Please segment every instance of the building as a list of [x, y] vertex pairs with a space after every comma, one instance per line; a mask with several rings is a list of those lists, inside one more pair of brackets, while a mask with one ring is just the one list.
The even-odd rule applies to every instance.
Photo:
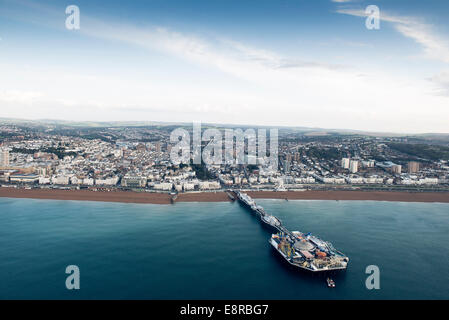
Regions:
[[193, 183], [184, 183], [183, 186], [183, 190], [186, 191], [191, 191], [195, 189], [195, 184]]
[[10, 172], [9, 172], [6, 170], [0, 170], [0, 182], [9, 182], [9, 178], [11, 173], [15, 172], [16, 171]]
[[363, 162], [361, 163], [363, 167], [370, 168], [375, 166], [375, 160], [363, 160], [365, 161], [361, 161]]
[[100, 179], [95, 179], [95, 183], [96, 185], [113, 186], [117, 185], [118, 181], [119, 181], [119, 177], [115, 176], [112, 177], [111, 177]]
[[116, 157], [119, 158], [123, 157], [123, 150], [121, 149], [117, 149], [113, 150], [112, 154]]
[[376, 165], [377, 166], [391, 172], [392, 173], [399, 173], [400, 175], [402, 168], [402, 166], [394, 163], [390, 161], [386, 161], [382, 162], [377, 162]]
[[39, 176], [34, 174], [12, 174], [14, 175], [10, 175], [10, 182], [25, 183], [35, 183], [39, 181]]
[[83, 178], [82, 180], [82, 184], [85, 185], [90, 186], [94, 185], [94, 179], [92, 178]]
[[127, 175], [122, 178], [121, 184], [123, 187], [138, 188], [142, 188], [146, 186], [147, 180], [145, 177]]
[[299, 152], [295, 152], [294, 157], [294, 161], [298, 163], [300, 162], [300, 153]]
[[402, 170], [402, 166], [400, 165], [392, 165], [390, 169], [392, 173], [399, 174], [400, 174]]
[[248, 178], [248, 182], [251, 184], [257, 183], [257, 177], [255, 176], [251, 176]]
[[358, 170], [358, 161], [356, 160], [351, 160], [350, 163], [349, 168], [351, 173], [356, 173]]
[[410, 161], [412, 162], [408, 162], [408, 173], [415, 173], [419, 171], [419, 163], [414, 161]]
[[439, 183], [439, 179], [437, 178], [422, 178], [424, 179], [419, 179], [418, 183], [421, 184], [437, 184]]
[[287, 159], [285, 159], [283, 165], [284, 173], [286, 173], [290, 172], [290, 161]]
[[8, 167], [10, 162], [9, 161], [9, 150], [5, 149], [0, 149], [0, 167]]
[[156, 190], [171, 191], [173, 187], [173, 183], [164, 182], [162, 183], [158, 183], [154, 184], [153, 188]]
[[219, 182], [213, 181], [202, 181], [200, 182], [199, 183], [199, 188], [200, 190], [215, 189], [220, 189], [221, 187]]
[[265, 184], [269, 182], [269, 178], [267, 177], [260, 176], [259, 175], [258, 180], [260, 184]]
[[346, 182], [350, 184], [362, 184], [364, 183], [364, 179], [363, 177], [353, 176], [354, 177], [349, 177], [345, 178]]
[[317, 177], [317, 179], [322, 181], [323, 183], [330, 184], [343, 184], [345, 183], [345, 179], [341, 177]]
[[348, 158], [342, 158], [341, 163], [341, 167], [345, 169], [349, 169], [350, 165], [350, 159]]
[[40, 185], [41, 184], [49, 184], [51, 183], [51, 179], [50, 177], [46, 177], [40, 176], [38, 181]]
[[59, 176], [53, 176], [51, 180], [52, 184], [61, 185], [68, 185], [70, 181], [70, 177], [68, 176], [61, 175]]
[[382, 177], [372, 176], [370, 177], [362, 179], [364, 180], [364, 183], [369, 184], [381, 184], [385, 181], [384, 180]]

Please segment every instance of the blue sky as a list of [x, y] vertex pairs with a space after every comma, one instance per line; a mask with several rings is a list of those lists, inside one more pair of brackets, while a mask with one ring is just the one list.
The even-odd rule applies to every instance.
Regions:
[[[72, 120], [131, 120], [233, 123], [240, 124], [301, 126], [399, 132], [449, 132], [449, 5], [449, 1], [390, 0], [386, 1], [341, 0], [189, 1], [47, 1], [0, 1], [0, 116], [39, 119], [46, 118]], [[79, 6], [81, 18], [81, 30], [65, 29], [65, 7], [72, 4]], [[380, 8], [380, 30], [368, 30], [365, 26], [365, 7], [374, 4]]]

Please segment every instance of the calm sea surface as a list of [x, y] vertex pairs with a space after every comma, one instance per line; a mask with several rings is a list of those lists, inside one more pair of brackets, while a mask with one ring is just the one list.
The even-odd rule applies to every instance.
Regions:
[[[312, 233], [332, 242], [334, 246], [350, 257], [349, 269], [333, 276], [337, 286], [334, 290], [327, 288], [324, 277], [291, 269], [268, 244], [270, 233], [259, 221], [237, 203], [178, 203], [174, 205], [131, 204], [0, 198], [0, 299], [51, 299], [334, 299], [449, 299], [449, 204], [358, 201], [304, 201], [262, 200], [258, 201], [267, 211], [278, 216], [289, 229]], [[69, 291], [65, 287], [65, 268], [69, 265], [79, 265], [81, 276], [81, 289]], [[365, 267], [376, 264], [380, 269], [380, 290], [367, 290], [365, 286]]]

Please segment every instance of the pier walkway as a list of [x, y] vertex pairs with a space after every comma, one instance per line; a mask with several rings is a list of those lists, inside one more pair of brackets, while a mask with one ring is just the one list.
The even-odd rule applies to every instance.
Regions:
[[[264, 209], [264, 208], [259, 205], [257, 205], [255, 201], [251, 199], [255, 205], [251, 206], [248, 202], [247, 204], [246, 199], [242, 198], [242, 197], [239, 191], [234, 191], [234, 195], [235, 194], [237, 199], [241, 202], [248, 207], [249, 211], [250, 210], [261, 218], [265, 216], [269, 216], [269, 215]], [[274, 228], [283, 233], [289, 236], [290, 236], [293, 240], [294, 236], [286, 227], [282, 225], [282, 221], [276, 217], [272, 216], [274, 217], [279, 221], [280, 225], [270, 225]]]

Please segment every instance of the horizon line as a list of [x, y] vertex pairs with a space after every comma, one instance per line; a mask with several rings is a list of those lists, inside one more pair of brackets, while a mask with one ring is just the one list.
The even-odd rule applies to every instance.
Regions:
[[[277, 128], [290, 129], [295, 129], [300, 130], [300, 129], [312, 131], [316, 130], [323, 131], [330, 131], [334, 133], [344, 132], [362, 135], [384, 135], [408, 136], [431, 135], [449, 135], [449, 132], [422, 132], [418, 133], [400, 132], [378, 131], [366, 131], [348, 128], [342, 129], [333, 128], [313, 127], [302, 126], [270, 125], [246, 124], [221, 123], [213, 122], [200, 122], [202, 121], [194, 122], [184, 122], [176, 121], [172, 122], [168, 121], [150, 120], [113, 120], [109, 121], [79, 120], [69, 120], [45, 118], [39, 119], [20, 118], [0, 117], [0, 122], [5, 120], [10, 121], [45, 122], [55, 122], [78, 123], [96, 123], [100, 124], [115, 123], [119, 124], [132, 123], [153, 123], [170, 125], [175, 124], [191, 124], [198, 123], [207, 125], [222, 126], [228, 126], [239, 127], [237, 126], [248, 127], [252, 126], [255, 127]], [[121, 125], [124, 127], [127, 125]]]

